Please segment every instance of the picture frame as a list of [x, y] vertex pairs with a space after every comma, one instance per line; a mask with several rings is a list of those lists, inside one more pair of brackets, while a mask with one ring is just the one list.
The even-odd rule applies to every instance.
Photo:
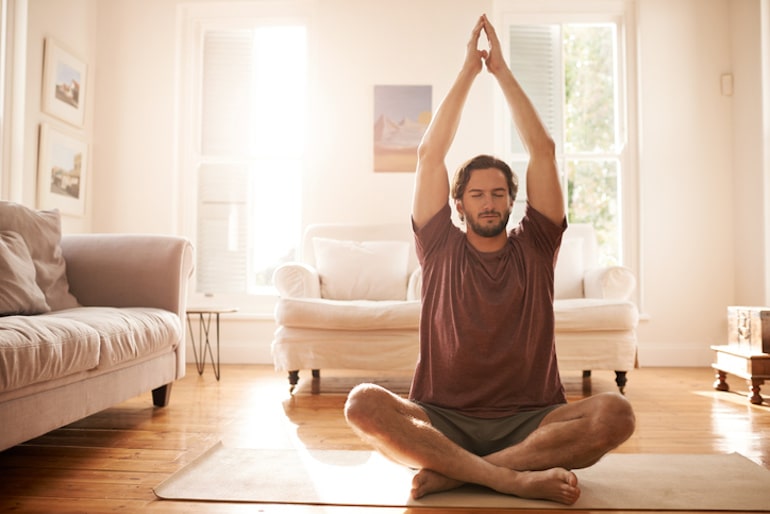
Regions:
[[66, 50], [54, 40], [46, 37], [44, 44], [44, 66], [42, 96], [42, 111], [77, 127], [84, 127], [85, 112], [87, 77], [87, 64], [82, 60]]
[[417, 148], [432, 118], [432, 85], [374, 85], [374, 99], [373, 156], [375, 172], [415, 172], [417, 163]]
[[60, 213], [81, 217], [85, 215], [88, 171], [88, 144], [82, 140], [67, 134], [43, 122], [40, 127], [38, 173], [37, 189], [38, 197], [38, 206], [42, 209], [59, 209]]

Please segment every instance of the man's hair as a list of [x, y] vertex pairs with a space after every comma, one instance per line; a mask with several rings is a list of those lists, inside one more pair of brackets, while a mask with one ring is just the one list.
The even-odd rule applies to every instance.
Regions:
[[509, 195], [512, 201], [516, 198], [518, 190], [518, 178], [507, 163], [492, 156], [481, 154], [467, 161], [459, 167], [454, 176], [451, 193], [453, 199], [458, 200], [462, 198], [473, 171], [479, 169], [483, 169], [494, 168], [500, 170], [504, 175], [507, 182]]

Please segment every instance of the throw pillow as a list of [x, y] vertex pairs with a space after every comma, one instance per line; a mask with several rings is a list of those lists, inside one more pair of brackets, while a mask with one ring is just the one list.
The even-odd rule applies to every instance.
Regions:
[[563, 240], [558, 255], [554, 275], [554, 299], [579, 298], [584, 297], [583, 286], [584, 261], [583, 256], [583, 240], [579, 238], [569, 238]]
[[409, 243], [400, 241], [368, 241], [362, 242], [338, 240], [322, 238], [313, 238], [316, 265], [321, 281], [321, 294], [323, 298], [342, 300], [404, 300], [406, 296], [406, 289], [408, 278]]
[[61, 234], [61, 222], [58, 210], [37, 211], [16, 203], [0, 201], [0, 230], [18, 232], [25, 241], [35, 267], [35, 281], [45, 296], [46, 301], [52, 310], [59, 310], [78, 306], [77, 300], [69, 291], [69, 286], [66, 274], [66, 267], [60, 246]]
[[0, 316], [19, 314], [32, 315], [50, 311], [44, 295], [35, 281], [35, 267], [28, 249], [20, 234], [10, 231], [0, 231]]

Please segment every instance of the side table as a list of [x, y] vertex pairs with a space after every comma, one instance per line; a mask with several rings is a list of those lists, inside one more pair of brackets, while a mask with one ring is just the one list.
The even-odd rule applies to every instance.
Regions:
[[753, 353], [732, 345], [723, 345], [710, 347], [716, 352], [716, 361], [712, 366], [717, 372], [714, 388], [720, 391], [729, 391], [729, 386], [726, 381], [727, 373], [733, 374], [746, 380], [749, 386], [750, 392], [749, 402], [758, 405], [764, 402], [759, 390], [766, 379], [770, 380], [770, 354], [758, 353]]
[[[220, 315], [224, 314], [237, 312], [237, 308], [198, 307], [186, 309], [188, 329], [192, 345], [197, 370], [200, 376], [204, 371], [206, 359], [206, 351], [208, 351], [217, 382], [220, 378]], [[213, 354], [210, 342], [210, 331], [212, 316], [215, 316], [216, 340], [216, 360]], [[196, 316], [198, 316], [198, 334], [197, 348], [191, 321]]]

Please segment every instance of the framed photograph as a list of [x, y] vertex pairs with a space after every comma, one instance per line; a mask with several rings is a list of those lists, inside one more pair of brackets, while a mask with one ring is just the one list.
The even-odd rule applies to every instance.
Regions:
[[374, 93], [374, 171], [403, 171], [412, 172], [416, 170], [417, 156], [417, 148], [431, 120], [432, 98], [432, 86], [375, 85]]
[[86, 142], [66, 134], [46, 124], [41, 124], [39, 143], [38, 182], [38, 206], [42, 209], [49, 209], [58, 208], [62, 213], [82, 217], [85, 213], [85, 203], [88, 154], [88, 146]]
[[87, 67], [86, 63], [64, 49], [52, 39], [46, 37], [44, 49], [44, 61], [42, 111], [78, 127], [82, 127], [84, 123], [84, 115], [86, 99]]

